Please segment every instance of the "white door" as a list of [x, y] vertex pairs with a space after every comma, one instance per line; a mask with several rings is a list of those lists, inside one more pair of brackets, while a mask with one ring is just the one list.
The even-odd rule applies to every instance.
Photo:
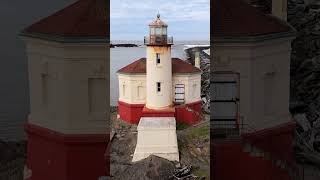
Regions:
[[185, 101], [185, 88], [184, 84], [176, 84], [175, 87], [175, 103], [178, 104], [183, 104]]
[[211, 121], [215, 129], [216, 128], [235, 128], [237, 127], [239, 96], [238, 98], [239, 92], [238, 94], [239, 88], [238, 90], [239, 75], [234, 73], [213, 73], [211, 80], [211, 86], [210, 84], [212, 98], [210, 107], [211, 111]]

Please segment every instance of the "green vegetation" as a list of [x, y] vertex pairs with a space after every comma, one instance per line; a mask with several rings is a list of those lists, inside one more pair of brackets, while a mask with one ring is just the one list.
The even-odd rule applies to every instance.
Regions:
[[177, 123], [176, 128], [177, 130], [181, 130], [185, 129], [189, 127], [189, 125], [184, 123]]
[[191, 172], [196, 176], [197, 176], [201, 178], [201, 177], [205, 177], [205, 179], [208, 179], [209, 175], [208, 173], [210, 172], [207, 170], [202, 169], [198, 168], [199, 169], [195, 169], [195, 170]]
[[210, 127], [208, 126], [204, 126], [202, 127], [198, 127], [191, 130], [188, 133], [189, 138], [204, 139], [209, 139], [210, 137]]

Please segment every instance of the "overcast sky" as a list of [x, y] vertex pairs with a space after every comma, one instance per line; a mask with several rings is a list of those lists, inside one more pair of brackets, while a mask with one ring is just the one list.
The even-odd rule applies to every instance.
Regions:
[[111, 22], [111, 40], [142, 40], [144, 35], [147, 35], [148, 31], [148, 23], [155, 19], [155, 18], [159, 10], [161, 15], [161, 19], [169, 25], [168, 30], [169, 35], [174, 36], [174, 39], [179, 40], [209, 40], [210, 26], [210, 0], [139, 0], [135, 1], [131, 0], [111, 0], [110, 16]]

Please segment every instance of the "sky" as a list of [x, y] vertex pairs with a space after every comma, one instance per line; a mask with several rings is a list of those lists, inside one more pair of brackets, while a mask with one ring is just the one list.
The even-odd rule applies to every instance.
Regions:
[[137, 1], [129, 0], [111, 0], [110, 3], [110, 21], [111, 40], [143, 40], [143, 36], [148, 35], [148, 24], [155, 19], [158, 12], [160, 13], [162, 20], [168, 24], [168, 34], [176, 40], [209, 40], [210, 34], [210, 0], [135, 0]]

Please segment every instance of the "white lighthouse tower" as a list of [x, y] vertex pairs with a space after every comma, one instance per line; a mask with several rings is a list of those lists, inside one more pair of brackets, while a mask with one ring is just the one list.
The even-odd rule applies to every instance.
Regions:
[[156, 20], [155, 20], [149, 24], [149, 36], [144, 37], [144, 42], [147, 47], [147, 54], [146, 63], [147, 67], [146, 76], [146, 88], [147, 92], [146, 101], [146, 107], [149, 109], [164, 109], [169, 107], [173, 104], [172, 97], [172, 70], [171, 47], [173, 41], [172, 37], [167, 37], [167, 27], [169, 26], [160, 19], [160, 14], [158, 14]]

